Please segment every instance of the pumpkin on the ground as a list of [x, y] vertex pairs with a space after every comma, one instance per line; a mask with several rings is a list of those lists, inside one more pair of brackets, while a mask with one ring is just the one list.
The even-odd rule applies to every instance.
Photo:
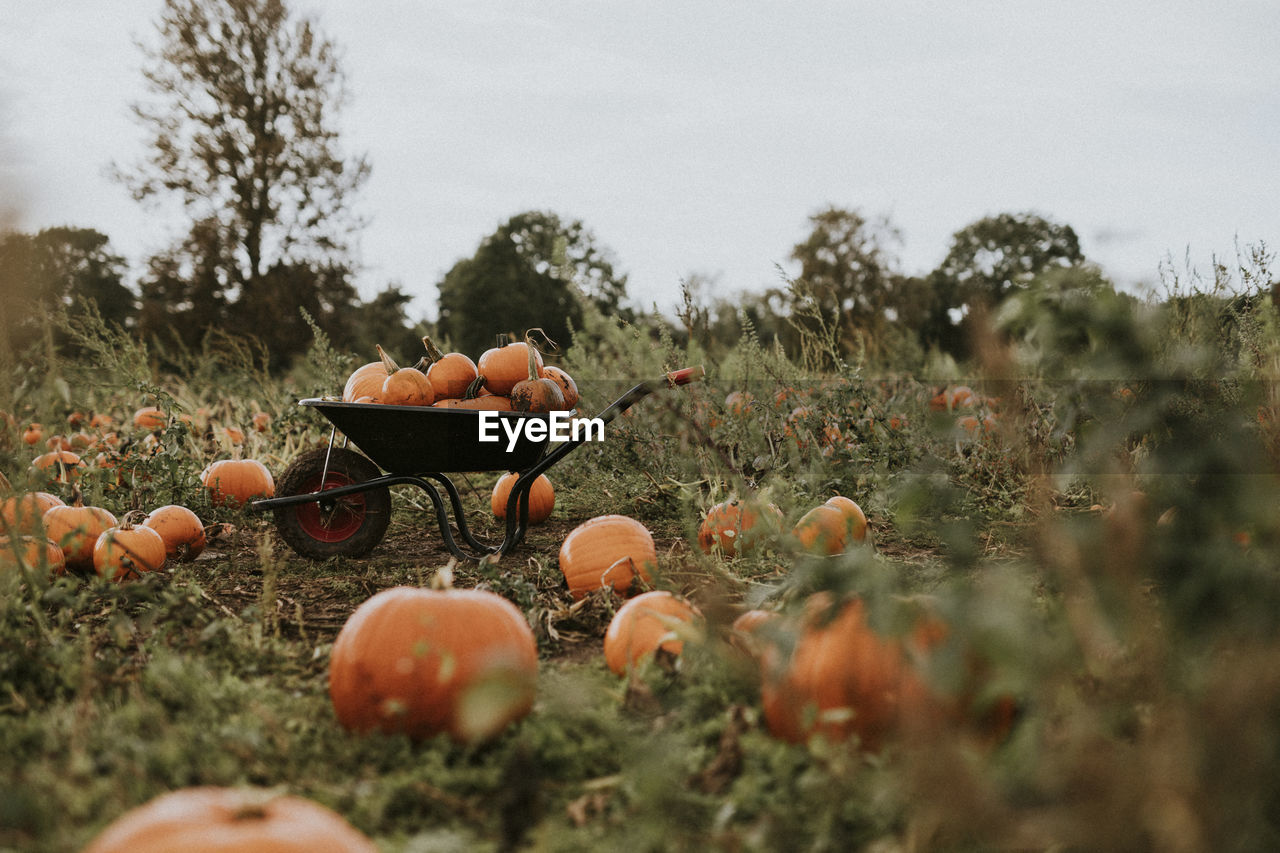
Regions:
[[142, 513], [131, 513], [118, 525], [103, 531], [97, 540], [93, 550], [93, 566], [99, 576], [108, 580], [119, 581], [136, 579], [145, 573], [157, 571], [163, 566], [166, 559], [165, 543], [158, 532], [134, 521], [133, 515], [142, 516]]
[[[539, 475], [531, 485], [528, 498], [528, 525], [539, 524], [547, 520], [553, 512], [555, 503], [555, 491], [549, 479], [544, 475]], [[501, 476], [495, 485], [491, 498], [491, 511], [498, 520], [505, 520], [508, 501], [512, 490], [519, 477], [518, 473], [508, 473]]]
[[43, 517], [48, 509], [55, 506], [66, 506], [65, 502], [56, 495], [43, 491], [35, 491], [10, 496], [0, 503], [0, 535], [26, 535], [38, 533], [43, 537]]
[[781, 511], [771, 503], [762, 508], [737, 499], [729, 499], [713, 506], [709, 509], [700, 526], [698, 537], [701, 549], [708, 554], [717, 546], [723, 555], [731, 557], [745, 553], [764, 537], [776, 532], [782, 517]]
[[274, 493], [274, 483], [272, 475], [263, 463], [252, 459], [230, 459], [213, 462], [200, 474], [201, 482], [209, 492], [212, 503], [216, 506], [239, 507], [253, 500], [272, 497]]
[[189, 508], [179, 505], [165, 505], [150, 512], [143, 524], [159, 533], [165, 544], [167, 558], [185, 562], [194, 561], [206, 547], [207, 541], [204, 526], [197, 515]]
[[136, 429], [152, 431], [164, 429], [168, 424], [167, 415], [157, 406], [147, 406], [137, 409], [133, 416], [133, 424]]
[[43, 517], [46, 537], [58, 544], [62, 549], [67, 567], [78, 570], [93, 570], [93, 552], [97, 541], [102, 532], [119, 524], [116, 516], [104, 508], [85, 505], [78, 487], [73, 493], [73, 501], [71, 505], [54, 506], [47, 509]]
[[377, 847], [336, 813], [312, 801], [267, 790], [208, 787], [197, 787], [168, 792], [126, 813], [110, 824], [86, 847], [83, 853], [249, 853], [256, 850], [277, 853], [376, 853]]
[[488, 591], [399, 587], [379, 592], [359, 606], [347, 621], [333, 645], [330, 663], [330, 694], [338, 720], [345, 728], [358, 732], [402, 733], [416, 740], [446, 732], [463, 743], [488, 739], [528, 713], [534, 701], [537, 669], [537, 651], [533, 633], [521, 612], [507, 600]]
[[54, 541], [34, 536], [22, 536], [12, 537], [0, 535], [0, 571], [15, 571], [25, 567], [28, 570], [36, 570], [45, 567], [52, 575], [64, 575], [66, 566], [65, 557], [61, 548]]
[[626, 594], [636, 576], [646, 583], [652, 580], [652, 571], [656, 566], [656, 548], [651, 532], [639, 521], [620, 515], [603, 515], [591, 519], [575, 528], [563, 541], [559, 554], [559, 566], [565, 577], [571, 595], [578, 600], [591, 592], [608, 586], [621, 595]]
[[689, 630], [684, 627], [697, 621], [701, 615], [691, 604], [665, 590], [655, 590], [632, 597], [616, 612], [605, 634], [603, 645], [606, 664], [615, 675], [624, 675], [629, 669], [640, 666], [659, 652], [674, 657], [680, 656], [684, 643], [682, 635]]

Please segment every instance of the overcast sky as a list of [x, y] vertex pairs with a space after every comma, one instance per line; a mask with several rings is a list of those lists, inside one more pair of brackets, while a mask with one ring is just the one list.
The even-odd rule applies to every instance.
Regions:
[[[988, 214], [1029, 210], [1076, 228], [1086, 254], [1119, 283], [1155, 282], [1163, 258], [1207, 267], [1212, 255], [1234, 260], [1236, 244], [1280, 243], [1280, 7], [1278, 0], [1077, 0], [1071, 3], [1024, 0], [791, 2], [418, 0], [293, 0], [342, 46], [351, 99], [343, 115], [345, 148], [368, 155], [374, 170], [358, 205], [372, 220], [359, 245], [365, 296], [395, 282], [416, 297], [411, 314], [435, 317], [435, 284], [449, 267], [516, 212], [539, 208], [584, 221], [629, 276], [634, 301], [667, 309], [677, 302], [680, 281], [694, 273], [716, 277], [719, 296], [773, 285], [812, 213], [828, 203], [888, 217], [903, 231], [902, 269], [924, 273], [941, 261], [953, 232]], [[177, 224], [151, 216], [105, 175], [108, 164], [139, 159], [142, 136], [127, 107], [143, 95], [136, 38], [152, 39], [159, 0], [0, 0], [0, 204], [23, 231], [64, 224], [101, 230], [135, 266], [174, 236]]]

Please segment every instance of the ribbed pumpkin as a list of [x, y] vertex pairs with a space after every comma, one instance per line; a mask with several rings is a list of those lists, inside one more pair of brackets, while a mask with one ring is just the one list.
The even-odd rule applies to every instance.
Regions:
[[561, 411], [566, 409], [565, 397], [558, 382], [542, 376], [543, 367], [541, 355], [532, 341], [526, 338], [528, 376], [514, 386], [509, 393], [514, 411], [526, 412], [542, 412]]
[[54, 450], [36, 457], [32, 463], [32, 467], [47, 479], [57, 482], [70, 482], [76, 479], [83, 464], [81, 457], [75, 452], [68, 450]]
[[617, 594], [626, 594], [636, 576], [646, 583], [652, 580], [651, 571], [656, 568], [656, 548], [651, 532], [638, 521], [622, 515], [604, 515], [588, 520], [573, 530], [563, 542], [559, 554], [559, 566], [565, 577], [571, 595], [578, 600], [593, 591], [610, 585]]
[[0, 535], [0, 572], [20, 570], [22, 566], [29, 570], [38, 570], [45, 567], [52, 575], [61, 575], [65, 573], [66, 563], [62, 549], [53, 541], [35, 536], [20, 536], [16, 538]]
[[462, 398], [471, 384], [478, 376], [477, 364], [468, 356], [459, 352], [441, 353], [429, 336], [423, 336], [422, 340], [427, 352], [426, 358], [429, 364], [425, 373], [433, 387], [436, 400], [455, 398]]
[[544, 377], [553, 381], [559, 386], [564, 398], [564, 406], [566, 410], [573, 410], [579, 401], [580, 397], [576, 383], [572, 376], [562, 369], [553, 365], [545, 365], [542, 371]]
[[0, 535], [28, 535], [36, 533], [43, 535], [43, 516], [50, 507], [67, 505], [62, 499], [51, 493], [43, 491], [36, 491], [8, 497], [0, 505]]
[[134, 521], [133, 516], [142, 516], [142, 513], [130, 513], [119, 525], [105, 530], [98, 538], [93, 550], [93, 566], [98, 575], [108, 580], [120, 581], [139, 578], [141, 574], [159, 570], [164, 564], [166, 557], [165, 544], [159, 533], [152, 529]]
[[380, 360], [365, 364], [355, 370], [349, 377], [344, 387], [342, 400], [348, 402], [354, 402], [367, 397], [376, 399], [387, 376], [385, 365]]
[[159, 533], [164, 542], [167, 557], [181, 562], [194, 561], [206, 547], [207, 541], [204, 526], [197, 515], [189, 508], [179, 505], [166, 505], [151, 511], [143, 524]]
[[46, 536], [62, 548], [67, 567], [78, 570], [93, 570], [93, 551], [98, 538], [104, 531], [117, 525], [118, 521], [114, 514], [103, 508], [85, 505], [79, 489], [74, 489], [72, 505], [54, 506], [45, 511], [43, 518]]
[[761, 509], [734, 498], [715, 505], [709, 509], [700, 526], [699, 533], [699, 545], [704, 552], [709, 553], [717, 545], [723, 554], [730, 557], [746, 552], [759, 538], [775, 532], [782, 519], [782, 512], [771, 503]]
[[272, 497], [274, 493], [274, 482], [270, 471], [260, 461], [249, 459], [218, 460], [205, 468], [200, 477], [203, 485], [208, 489], [212, 503], [216, 506], [227, 506], [235, 508], [255, 499]]
[[494, 395], [509, 396], [516, 385], [529, 375], [529, 361], [532, 356], [539, 376], [543, 365], [541, 354], [535, 349], [531, 357], [529, 345], [522, 340], [486, 350], [477, 361], [478, 374], [484, 377], [484, 384]]
[[202, 787], [177, 790], [160, 796], [128, 812], [109, 824], [82, 853], [263, 853], [376, 853], [377, 847], [336, 813], [311, 801], [266, 790]]
[[664, 590], [655, 590], [635, 596], [623, 604], [615, 614], [606, 632], [603, 643], [605, 659], [609, 669], [617, 675], [624, 675], [630, 668], [639, 666], [654, 656], [659, 650], [674, 657], [683, 651], [682, 627], [700, 620], [700, 614], [691, 604]]
[[135, 411], [132, 421], [135, 428], [148, 431], [164, 429], [167, 425], [167, 418], [163, 410], [155, 406], [146, 406]]
[[769, 731], [780, 739], [799, 743], [818, 733], [835, 742], [857, 735], [863, 748], [875, 752], [898, 727], [904, 696], [913, 697], [926, 693], [922, 680], [908, 665], [900, 644], [875, 633], [867, 623], [864, 602], [855, 598], [833, 609], [828, 596], [821, 594], [810, 600], [799, 626], [799, 634], [789, 661], [777, 646], [765, 646], [762, 658], [762, 706]]
[[413, 367], [399, 367], [396, 362], [378, 345], [377, 350], [382, 360], [387, 374], [376, 398], [379, 403], [388, 405], [429, 406], [434, 402], [434, 391], [431, 383], [423, 372]]
[[859, 506], [851, 500], [842, 496], [835, 496], [825, 503], [808, 511], [795, 525], [793, 532], [804, 550], [829, 555], [842, 553], [855, 543], [866, 540], [867, 526], [866, 518]]
[[537, 648], [531, 629], [520, 611], [506, 599], [486, 591], [399, 587], [379, 592], [356, 609], [337, 636], [331, 653], [329, 691], [339, 723], [356, 732], [402, 733], [416, 740], [446, 732], [459, 741], [470, 742], [488, 739], [529, 712], [534, 699], [537, 669]]
[[[555, 492], [551, 482], [545, 475], [539, 475], [533, 482], [529, 492], [528, 525], [543, 523], [552, 514], [555, 503]], [[497, 519], [505, 520], [508, 500], [519, 475], [515, 473], [508, 473], [501, 476], [495, 485], [491, 498], [491, 510]]]

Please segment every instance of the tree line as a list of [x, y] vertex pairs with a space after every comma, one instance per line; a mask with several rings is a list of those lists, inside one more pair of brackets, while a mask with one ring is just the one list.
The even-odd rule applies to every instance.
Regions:
[[[73, 226], [0, 234], [0, 357], [64, 350], [72, 346], [64, 322], [95, 308], [102, 319], [168, 347], [194, 348], [212, 331], [257, 337], [278, 367], [305, 352], [318, 326], [338, 348], [368, 352], [377, 343], [408, 354], [425, 330], [465, 352], [478, 353], [493, 343], [495, 333], [541, 327], [551, 339], [566, 342], [591, 311], [646, 325], [664, 321], [628, 302], [626, 273], [585, 224], [550, 211], [517, 212], [438, 281], [438, 319], [433, 329], [406, 315], [411, 296], [394, 283], [366, 301], [356, 290], [352, 238], [365, 224], [354, 202], [372, 167], [365, 156], [343, 151], [337, 120], [347, 95], [337, 47], [309, 17], [296, 14], [284, 0], [165, 0], [152, 42], [142, 44], [148, 98], [130, 106], [149, 141], [141, 161], [111, 167], [141, 205], [181, 210], [187, 229], [174, 243], [149, 258], [134, 281], [105, 233]], [[896, 256], [903, 240], [892, 222], [831, 205], [809, 216], [809, 233], [789, 254], [799, 273], [776, 288], [716, 298], [705, 293], [707, 279], [693, 274], [686, 280], [681, 333], [710, 348], [738, 340], [746, 328], [793, 351], [820, 337], [834, 342], [828, 352], [889, 362], [930, 350], [966, 356], [966, 325], [977, 305], [991, 305], [1047, 270], [1086, 268], [1075, 231], [1032, 212], [1006, 213], [985, 218], [956, 232], [945, 260], [928, 275], [906, 274]]]

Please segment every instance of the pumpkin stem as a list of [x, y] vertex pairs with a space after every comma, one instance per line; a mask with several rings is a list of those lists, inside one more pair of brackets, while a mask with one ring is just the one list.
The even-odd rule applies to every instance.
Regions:
[[429, 336], [425, 335], [422, 338], [422, 342], [426, 350], [426, 358], [429, 365], [439, 361], [444, 357], [442, 353], [434, 343]]
[[122, 530], [130, 530], [142, 523], [146, 519], [148, 514], [142, 510], [131, 510], [125, 514], [118, 527]]
[[83, 507], [83, 494], [78, 483], [73, 481], [71, 493], [73, 507], [79, 508]]
[[464, 399], [475, 399], [486, 382], [486, 377], [481, 374], [476, 377], [467, 387], [464, 393]]
[[542, 378], [537, 365], [537, 359], [538, 351], [530, 334], [526, 334], [525, 340], [528, 357], [528, 364], [529, 380], [532, 381]]
[[395, 373], [400, 369], [394, 360], [383, 349], [380, 345], [375, 345], [378, 353], [380, 357], [388, 375]]

